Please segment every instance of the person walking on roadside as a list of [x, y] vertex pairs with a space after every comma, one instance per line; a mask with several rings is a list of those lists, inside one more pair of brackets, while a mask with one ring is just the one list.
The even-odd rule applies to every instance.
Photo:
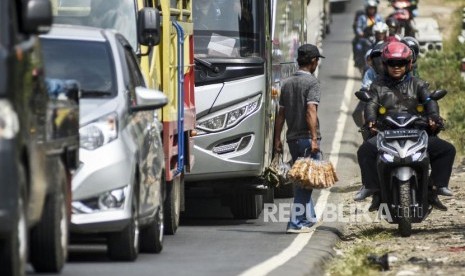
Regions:
[[[309, 156], [314, 159], [321, 159], [320, 143], [321, 137], [319, 127], [319, 122], [317, 113], [321, 94], [319, 81], [313, 74], [318, 66], [319, 59], [324, 57], [320, 53], [317, 47], [311, 44], [304, 44], [298, 48], [297, 55], [297, 59], [299, 70], [293, 75], [283, 81], [279, 103], [279, 109], [275, 124], [274, 148], [276, 152], [283, 152], [283, 145], [281, 139], [281, 133], [285, 122], [287, 126], [286, 138], [293, 163], [300, 157], [305, 157]], [[291, 217], [288, 223], [286, 233], [304, 233], [314, 231], [312, 227], [317, 221], [313, 203], [311, 196], [312, 190], [302, 188], [294, 183], [294, 198], [293, 205], [291, 209]]]

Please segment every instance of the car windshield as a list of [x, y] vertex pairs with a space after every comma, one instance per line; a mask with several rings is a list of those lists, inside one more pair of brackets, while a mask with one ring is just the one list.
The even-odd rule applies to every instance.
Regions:
[[253, 0], [195, 0], [193, 4], [195, 57], [200, 58], [241, 58], [255, 56], [260, 56], [263, 48], [260, 42], [260, 37], [264, 32], [261, 31], [262, 28], [259, 23], [259, 1]]
[[133, 49], [137, 49], [137, 37], [136, 8], [135, 0], [52, 0], [54, 17], [54, 23], [76, 25], [88, 26], [115, 30], [122, 34], [130, 43]]
[[116, 95], [116, 85], [114, 69], [114, 64], [111, 58], [110, 51], [106, 43], [102, 42], [52, 39], [44, 38], [41, 40], [43, 53], [45, 71], [47, 78], [58, 79], [72, 79], [77, 80], [80, 84], [83, 97], [99, 98], [100, 97], [111, 97]]

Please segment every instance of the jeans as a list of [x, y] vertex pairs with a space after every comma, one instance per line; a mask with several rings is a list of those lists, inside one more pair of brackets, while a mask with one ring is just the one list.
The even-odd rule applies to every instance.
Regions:
[[[294, 185], [294, 198], [293, 205], [291, 209], [291, 216], [290, 220], [288, 224], [288, 228], [299, 228], [303, 226], [311, 226], [318, 221], [317, 220], [313, 202], [311, 196], [313, 190], [306, 189], [302, 188], [298, 185]], [[315, 153], [316, 154], [311, 153], [311, 139], [296, 139], [298, 140], [287, 141], [292, 160], [294, 162], [300, 157], [309, 156], [314, 159], [321, 160], [322, 156], [321, 152]], [[320, 141], [317, 142], [320, 144]]]

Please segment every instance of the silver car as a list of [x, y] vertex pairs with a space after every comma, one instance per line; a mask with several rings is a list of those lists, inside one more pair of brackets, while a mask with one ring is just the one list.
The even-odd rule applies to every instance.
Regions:
[[163, 235], [163, 217], [164, 159], [161, 137], [162, 125], [157, 118], [156, 108], [160, 108], [167, 103], [167, 98], [160, 92], [147, 89], [134, 52], [127, 40], [120, 34], [110, 30], [73, 26], [55, 25], [50, 33], [41, 37], [44, 57], [48, 61], [46, 70], [49, 78], [78, 80], [81, 87], [80, 112], [80, 166], [73, 176], [72, 185], [72, 207], [71, 228], [72, 236], [84, 237], [92, 237], [96, 235], [106, 238], [109, 258], [117, 260], [136, 260], [139, 251], [159, 253], [162, 249]]

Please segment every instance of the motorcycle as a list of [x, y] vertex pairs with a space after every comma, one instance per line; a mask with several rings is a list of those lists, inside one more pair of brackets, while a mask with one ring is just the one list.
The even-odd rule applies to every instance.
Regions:
[[414, 15], [413, 11], [416, 9], [416, 3], [409, 0], [389, 0], [390, 4], [395, 10], [390, 14], [389, 14], [387, 18], [391, 17], [396, 19], [400, 24], [402, 37], [407, 36], [415, 37], [416, 30], [413, 25], [413, 21]]
[[[404, 112], [398, 112], [389, 114], [384, 114], [380, 120], [381, 128], [376, 135], [378, 152], [377, 165], [380, 187], [381, 204], [379, 210], [381, 216], [390, 223], [397, 224], [401, 236], [406, 237], [410, 236], [412, 231], [412, 223], [420, 223], [428, 216], [432, 209], [428, 199], [432, 192], [429, 171], [430, 162], [427, 151], [428, 141], [428, 134], [426, 130], [428, 126], [427, 119], [420, 115], [414, 115]], [[370, 94], [364, 90], [354, 93], [358, 99], [366, 103], [372, 101]], [[442, 90], [436, 90], [430, 94], [429, 99], [438, 100], [445, 96], [448, 91]], [[384, 110], [380, 104], [380, 114]]]

